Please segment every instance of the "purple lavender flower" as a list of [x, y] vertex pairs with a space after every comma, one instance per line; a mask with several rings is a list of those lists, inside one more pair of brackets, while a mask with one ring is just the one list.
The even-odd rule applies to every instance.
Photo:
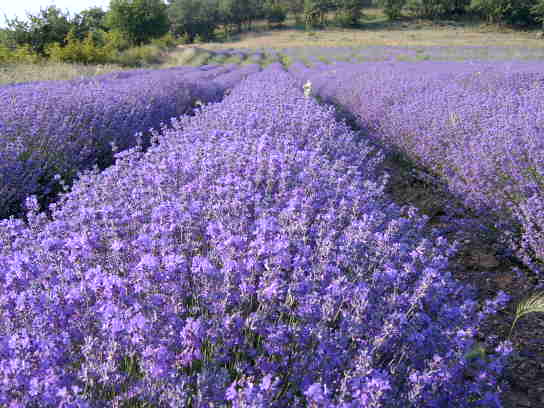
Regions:
[[162, 70], [140, 70], [132, 72], [114, 73], [88, 79], [68, 81], [54, 81], [19, 85], [15, 87], [0, 87], [0, 114], [3, 124], [0, 128], [0, 216], [21, 215], [23, 201], [29, 194], [37, 194], [42, 204], [50, 202], [61, 189], [61, 181], [71, 182], [79, 171], [88, 169], [97, 164], [101, 169], [112, 164], [114, 152], [132, 147], [138, 143], [149, 144], [149, 130], [160, 126], [174, 117], [192, 112], [196, 103], [217, 102], [225, 92], [250, 73], [259, 69], [253, 66], [237, 69], [230, 65], [202, 71], [197, 69], [177, 68]]
[[542, 131], [544, 90], [541, 62], [465, 62], [461, 63], [432, 61], [416, 63], [400, 62], [384, 62], [308, 68], [295, 66], [290, 69], [302, 84], [308, 80], [312, 81], [312, 93], [322, 100], [338, 105], [351, 114], [368, 136], [395, 152], [400, 153], [444, 182], [449, 191], [478, 213], [488, 216], [488, 229], [502, 233], [504, 241], [513, 239], [514, 248], [535, 272], [541, 273], [543, 264], [540, 201], [544, 191], [543, 142]]
[[193, 117], [183, 115], [155, 134], [150, 149], [132, 148], [118, 153], [116, 164], [101, 171], [86, 171], [51, 209], [51, 214], [38, 212], [36, 199], [29, 200], [27, 222], [13, 218], [0, 221], [0, 404], [45, 407], [67, 405], [97, 407], [143, 402], [157, 406], [314, 407], [497, 407], [501, 371], [509, 352], [508, 346], [470, 364], [465, 359], [482, 318], [473, 291], [453, 279], [447, 268], [452, 247], [443, 239], [432, 240], [424, 234], [427, 219], [393, 204], [384, 193], [386, 177], [377, 171], [380, 154], [344, 124], [334, 120], [335, 111], [305, 97], [295, 78], [275, 65], [240, 82], [222, 102], [199, 108]]

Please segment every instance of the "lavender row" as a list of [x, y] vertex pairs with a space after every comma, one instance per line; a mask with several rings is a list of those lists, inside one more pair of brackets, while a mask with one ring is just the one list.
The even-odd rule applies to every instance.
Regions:
[[[111, 79], [123, 79], [130, 78], [151, 73], [156, 73], [157, 69], [130, 69], [132, 70], [119, 71], [115, 71], [93, 76], [83, 76], [77, 79], [69, 80], [47, 81], [19, 82], [0, 85], [0, 89], [3, 89], [17, 87], [24, 87], [56, 83], [58, 84], [65, 83], [63, 84], [72, 83], [80, 83], [78, 84], [100, 81]], [[166, 69], [180, 73], [183, 72], [196, 72], [203, 68], [201, 67], [197, 68], [180, 66], [181, 67], [173, 67]]]
[[314, 92], [325, 100], [339, 104], [357, 117], [362, 127], [368, 129], [373, 136], [396, 148], [446, 181], [450, 190], [465, 201], [468, 206], [506, 221], [502, 227], [517, 235], [515, 246], [528, 265], [538, 272], [544, 259], [544, 82], [541, 63], [457, 63], [432, 62], [428, 63], [379, 63], [355, 65], [346, 68], [313, 70], [298, 67], [297, 76], [311, 80]]
[[[74, 81], [61, 81], [26, 84], [15, 87], [0, 87], [0, 201], [0, 217], [18, 214], [24, 198], [31, 194], [37, 194], [45, 201], [61, 189], [57, 174], [65, 181], [71, 181], [80, 170], [97, 165], [102, 169], [113, 162], [112, 144], [121, 150], [134, 146], [139, 138], [148, 134], [149, 130], [172, 118], [192, 111], [196, 101], [209, 102], [220, 100], [225, 90], [249, 73], [255, 72], [255, 67], [247, 67], [239, 70], [232, 65], [204, 70], [177, 68], [166, 70], [123, 72]], [[226, 74], [226, 83], [221, 81]]]
[[[304, 46], [298, 47], [285, 48], [275, 51], [294, 59], [303, 59], [312, 62], [319, 58], [334, 61], [342, 60], [355, 62], [368, 61], [388, 61], [447, 60], [460, 60], [473, 61], [478, 60], [482, 61], [491, 60], [542, 60], [544, 56], [541, 48], [535, 48], [516, 46], [509, 47], [499, 46], [427, 46], [407, 47], [389, 46], [345, 47]], [[264, 50], [267, 54], [273, 50]]]
[[172, 127], [154, 135], [152, 146], [145, 153], [136, 148], [118, 154], [118, 162], [104, 171], [85, 173], [52, 209], [51, 218], [38, 211], [36, 200], [28, 199], [28, 223], [14, 218], [0, 221], [0, 405], [101, 407], [143, 401], [162, 407], [200, 406], [265, 407], [497, 407], [502, 367], [509, 352], [507, 344], [496, 345], [496, 352], [483, 359], [468, 356], [480, 320], [506, 300], [498, 299], [479, 310], [472, 290], [457, 283], [448, 271], [448, 258], [454, 250], [443, 238], [423, 236], [425, 220], [409, 209], [398, 208], [383, 196], [385, 179], [375, 171], [381, 156], [334, 118], [334, 112], [305, 97], [293, 78], [275, 64], [241, 83], [223, 101], [173, 121]]

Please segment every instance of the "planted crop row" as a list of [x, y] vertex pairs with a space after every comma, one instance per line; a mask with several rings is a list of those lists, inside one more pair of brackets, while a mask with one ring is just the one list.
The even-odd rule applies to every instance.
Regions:
[[373, 63], [315, 70], [298, 67], [297, 72], [300, 78], [310, 79], [314, 92], [327, 101], [339, 104], [354, 115], [362, 126], [373, 136], [392, 146], [445, 180], [450, 190], [465, 201], [469, 207], [493, 215], [502, 222], [502, 227], [521, 237], [516, 239], [519, 253], [536, 272], [541, 271], [544, 257], [544, 76], [541, 63], [459, 63], [430, 62], [426, 63]]
[[380, 157], [344, 125], [334, 121], [334, 112], [305, 97], [293, 78], [275, 64], [238, 85], [222, 102], [206, 106], [193, 117], [181, 117], [172, 124], [145, 153], [135, 148], [119, 154], [116, 164], [103, 171], [84, 174], [52, 209], [51, 218], [37, 212], [37, 201], [29, 199], [28, 223], [14, 219], [0, 221], [0, 405], [101, 407], [124, 402], [135, 404], [146, 402], [165, 407], [231, 405], [235, 407], [497, 407], [501, 372], [509, 347], [499, 344], [496, 354], [467, 359], [479, 321], [505, 300], [488, 302], [481, 314], [470, 289], [456, 282], [448, 272], [448, 258], [454, 250], [441, 238], [422, 235], [425, 221], [410, 210], [398, 208], [383, 195], [384, 181], [375, 170]]
[[[97, 165], [102, 169], [113, 162], [112, 142], [119, 151], [134, 146], [139, 138], [138, 133], [146, 135], [150, 128], [154, 128], [174, 117], [190, 112], [198, 101], [209, 102], [219, 100], [226, 89], [246, 75], [258, 69], [254, 66], [241, 69], [231, 66], [221, 67], [208, 67], [204, 70], [181, 68], [151, 71], [147, 70], [109, 74], [100, 77], [73, 81], [55, 81], [0, 87], [0, 218], [20, 213], [21, 203], [30, 194], [38, 194], [43, 202], [60, 190], [58, 175], [66, 181], [72, 180], [78, 171]], [[221, 81], [226, 74], [226, 83]]]

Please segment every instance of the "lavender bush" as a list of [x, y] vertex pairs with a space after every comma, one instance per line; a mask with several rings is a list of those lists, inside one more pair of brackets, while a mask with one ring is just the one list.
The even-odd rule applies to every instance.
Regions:
[[[188, 113], [193, 109], [195, 101], [209, 102], [219, 100], [226, 89], [255, 69], [251, 67], [238, 72], [234, 66], [215, 66], [204, 70], [181, 68], [112, 73], [95, 78], [70, 81], [56, 81], [0, 87], [0, 218], [19, 213], [21, 203], [28, 194], [37, 194], [46, 202], [59, 188], [57, 174], [66, 181], [72, 180], [79, 170], [98, 165], [101, 169], [113, 162], [111, 143], [121, 150], [134, 146], [137, 142], [137, 132], [145, 137], [150, 128], [158, 126], [172, 117]], [[227, 75], [228, 84], [221, 82], [221, 75]]]
[[51, 218], [38, 211], [36, 200], [28, 199], [28, 223], [13, 218], [0, 222], [0, 404], [10, 406], [62, 406], [95, 407], [111, 406], [206, 407], [217, 406], [248, 407], [497, 407], [502, 367], [509, 352], [508, 344], [499, 344], [494, 354], [475, 356], [473, 337], [482, 318], [505, 302], [504, 295], [480, 309], [470, 289], [456, 282], [448, 271], [448, 258], [454, 250], [442, 237], [422, 234], [425, 220], [410, 209], [396, 207], [383, 194], [385, 179], [375, 172], [381, 156], [335, 119], [333, 109], [317, 105], [277, 63], [241, 83], [220, 103], [207, 105], [193, 117], [183, 116], [154, 136], [153, 144], [145, 153], [135, 148], [118, 154], [116, 164], [101, 172], [87, 172], [59, 202], [51, 206]]
[[325, 100], [338, 104], [356, 116], [362, 127], [368, 130], [370, 135], [397, 149], [417, 163], [429, 169], [447, 182], [450, 190], [461, 198], [471, 207], [484, 213], [494, 214], [501, 223], [500, 229], [505, 228], [512, 233], [523, 235], [516, 240], [528, 264], [538, 273], [544, 260], [542, 233], [542, 200], [544, 196], [544, 141], [542, 124], [544, 119], [544, 77], [541, 63], [510, 62], [489, 64], [485, 63], [463, 63], [430, 62], [426, 63], [371, 63], [331, 69], [299, 69], [296, 73], [301, 80], [311, 79], [315, 93]]

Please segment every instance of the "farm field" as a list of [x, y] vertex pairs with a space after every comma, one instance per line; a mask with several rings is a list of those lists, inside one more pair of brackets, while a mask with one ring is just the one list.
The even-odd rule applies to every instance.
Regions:
[[194, 68], [179, 67], [161, 70], [138, 70], [112, 73], [68, 82], [50, 81], [6, 85], [0, 88], [1, 99], [6, 102], [2, 107], [2, 138], [0, 142], [2, 161], [0, 168], [0, 216], [4, 218], [10, 215], [20, 214], [25, 197], [32, 194], [42, 197], [42, 204], [47, 204], [49, 196], [61, 190], [61, 180], [69, 183], [76, 175], [78, 171], [96, 166], [103, 169], [114, 162], [112, 146], [121, 151], [135, 146], [139, 142], [145, 145], [149, 144], [149, 129], [159, 127], [173, 117], [189, 113], [195, 106], [195, 101], [206, 103], [220, 100], [225, 91], [248, 74], [260, 70], [258, 66], [245, 66], [226, 65]]
[[182, 48], [174, 53], [170, 68], [97, 73], [64, 81], [38, 81], [0, 85], [0, 263], [1, 341], [0, 406], [148, 407], [179, 406], [286, 407], [544, 407], [544, 321], [538, 312], [516, 319], [516, 304], [543, 290], [544, 236], [543, 48], [512, 46], [395, 45], [317, 46], [299, 45], [246, 47], [243, 39], [237, 43]]

